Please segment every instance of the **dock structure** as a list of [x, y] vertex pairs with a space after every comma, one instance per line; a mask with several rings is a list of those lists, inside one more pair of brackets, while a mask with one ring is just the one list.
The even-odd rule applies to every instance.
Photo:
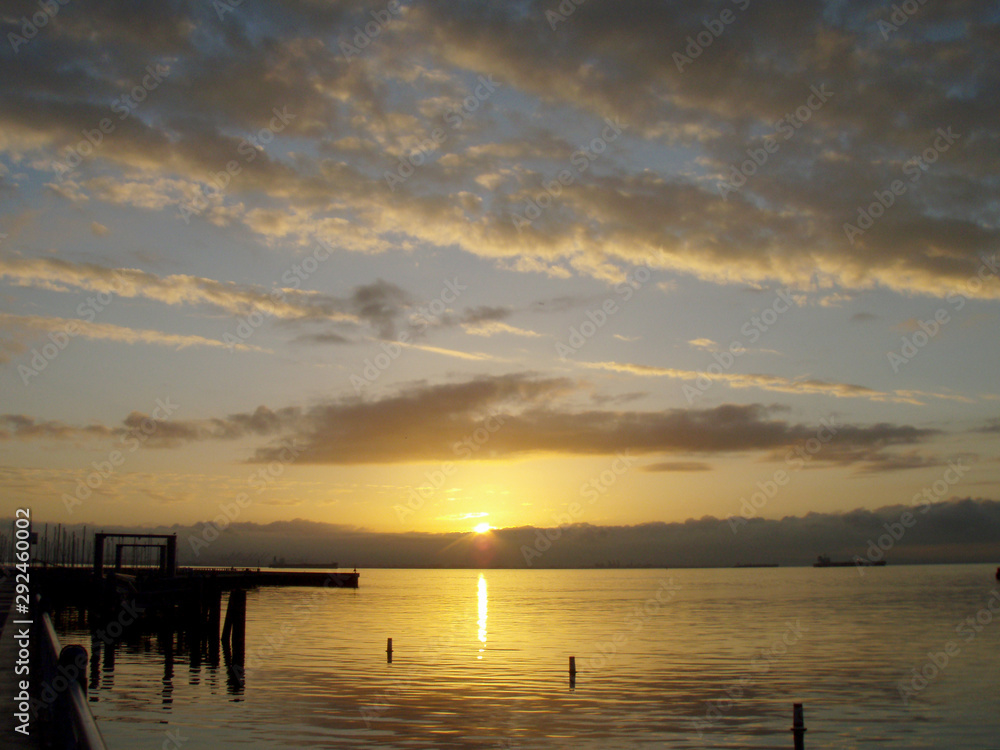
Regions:
[[[33, 570], [33, 582], [49, 601], [62, 605], [71, 605], [87, 612], [90, 619], [103, 622], [118, 616], [127, 602], [138, 614], [136, 619], [154, 619], [158, 622], [166, 622], [199, 635], [220, 618], [220, 597], [223, 592], [252, 589], [267, 586], [293, 586], [358, 588], [358, 572], [224, 567], [179, 567], [177, 563], [177, 536], [167, 534], [111, 533], [94, 533], [93, 567], [51, 565]], [[206, 640], [219, 640], [217, 627], [214, 633], [204, 633]]]
[[[21, 686], [14, 667], [21, 656], [15, 629], [29, 627], [31, 635], [31, 732], [27, 737], [16, 731], [15, 711], [0, 712], [0, 745], [4, 748], [41, 748], [46, 741], [77, 750], [103, 750], [103, 743], [86, 701], [88, 668], [92, 688], [98, 686], [101, 674], [114, 670], [115, 653], [120, 643], [154, 633], [168, 655], [176, 649], [189, 652], [192, 664], [206, 661], [213, 667], [226, 666], [231, 693], [243, 692], [247, 601], [246, 591], [264, 586], [358, 588], [359, 573], [311, 568], [307, 570], [222, 567], [180, 567], [177, 562], [177, 535], [99, 532], [93, 535], [92, 567], [85, 562], [86, 538], [70, 535], [67, 553], [45, 558], [30, 566], [31, 607], [28, 615], [16, 613], [14, 569], [0, 566], [0, 702], [15, 707]], [[91, 630], [90, 654], [82, 645], [61, 646], [51, 621], [59, 616], [74, 618], [77, 627]], [[224, 593], [229, 592], [225, 634], [220, 634]], [[74, 674], [79, 680], [66, 680], [64, 674]], [[62, 528], [55, 535], [65, 542]], [[28, 543], [38, 545], [37, 534]]]

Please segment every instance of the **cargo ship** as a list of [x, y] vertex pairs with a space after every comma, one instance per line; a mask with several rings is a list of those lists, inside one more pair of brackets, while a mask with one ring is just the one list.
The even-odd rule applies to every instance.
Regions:
[[843, 567], [862, 566], [867, 567], [878, 566], [882, 566], [886, 565], [886, 560], [874, 561], [858, 557], [853, 561], [832, 561], [829, 556], [820, 555], [812, 566], [817, 568], [826, 567]]

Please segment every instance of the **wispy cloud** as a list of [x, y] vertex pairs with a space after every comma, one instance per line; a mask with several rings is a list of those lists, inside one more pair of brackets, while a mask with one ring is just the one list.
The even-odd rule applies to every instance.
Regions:
[[972, 403], [973, 400], [957, 394], [937, 393], [908, 389], [881, 391], [860, 385], [834, 382], [811, 378], [787, 378], [782, 376], [766, 374], [717, 373], [703, 372], [628, 363], [606, 362], [579, 362], [580, 366], [591, 369], [598, 369], [624, 373], [642, 377], [662, 377], [680, 380], [693, 381], [703, 378], [724, 383], [735, 389], [754, 388], [769, 391], [800, 395], [822, 395], [840, 398], [865, 398], [873, 401], [903, 403], [918, 405], [924, 405], [923, 398], [938, 398]]
[[[93, 340], [104, 340], [130, 344], [151, 344], [181, 349], [194, 346], [228, 348], [234, 347], [239, 350], [248, 351], [266, 351], [258, 347], [247, 344], [238, 344], [232, 345], [223, 341], [190, 334], [175, 334], [147, 329], [135, 329], [107, 323], [91, 322], [84, 320], [37, 316], [25, 316], [0, 313], [0, 328], [15, 340], [20, 341], [26, 340], [28, 335], [48, 332], [59, 333], [71, 330], [76, 332], [72, 335]], [[23, 351], [24, 347], [23, 343], [15, 350]]]

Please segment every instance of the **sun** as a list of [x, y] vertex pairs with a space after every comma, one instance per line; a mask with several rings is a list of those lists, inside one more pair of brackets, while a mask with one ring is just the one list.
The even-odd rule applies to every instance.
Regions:
[[494, 528], [490, 524], [486, 522], [482, 522], [473, 527], [473, 531], [478, 534], [483, 534], [488, 532]]

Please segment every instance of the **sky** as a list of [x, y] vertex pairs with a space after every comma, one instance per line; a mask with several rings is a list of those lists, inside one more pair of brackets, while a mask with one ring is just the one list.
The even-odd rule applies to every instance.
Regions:
[[[606, 0], [351, 2], [13, 2], [0, 13], [0, 512], [31, 506], [35, 522], [139, 527], [178, 524], [205, 531], [298, 521], [371, 534], [467, 534], [475, 528], [624, 527], [711, 518], [770, 521], [962, 500], [981, 504], [1000, 499], [998, 181], [1000, 8], [988, 2], [811, 2], [807, 0], [612, 3]], [[954, 512], [959, 528], [975, 531], [976, 513]]]

